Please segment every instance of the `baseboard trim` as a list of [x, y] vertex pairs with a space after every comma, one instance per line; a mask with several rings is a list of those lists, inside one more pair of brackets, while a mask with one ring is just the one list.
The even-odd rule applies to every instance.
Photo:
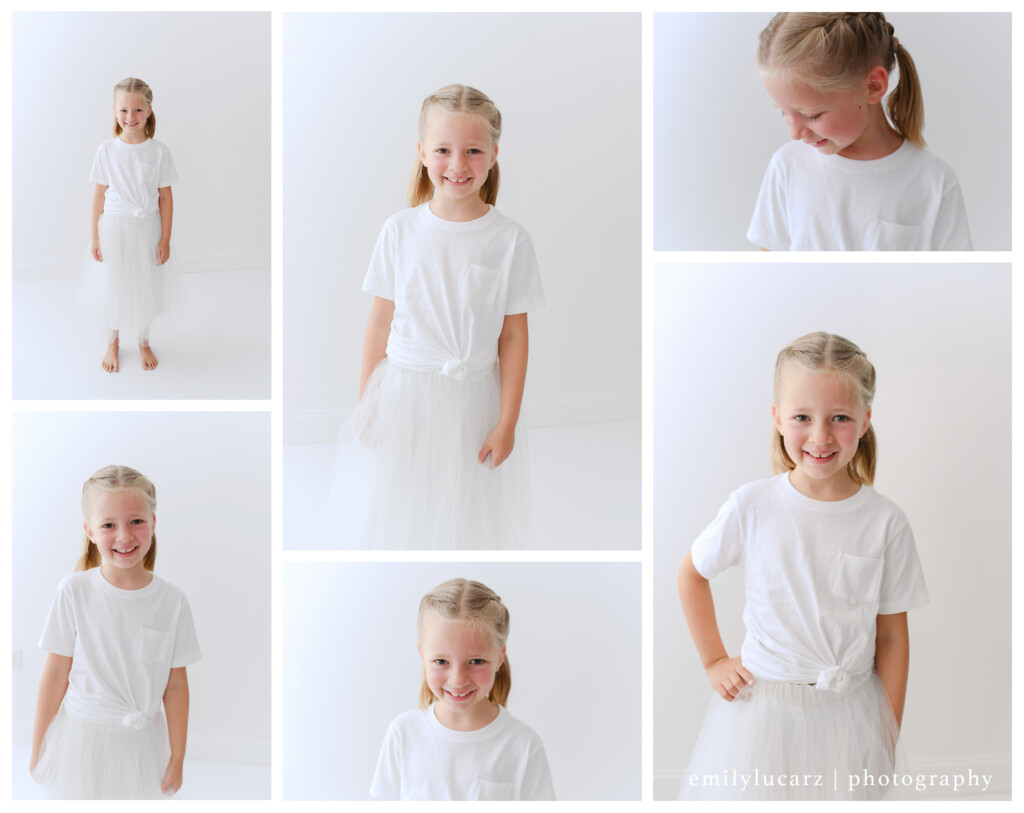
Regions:
[[[609, 422], [641, 419], [641, 404], [639, 395], [627, 397], [570, 401], [526, 402], [523, 406], [519, 423], [521, 427], [533, 428]], [[345, 420], [350, 416], [352, 410], [297, 410], [284, 413], [283, 434], [284, 443], [297, 445], [333, 442]]]
[[[892, 800], [1007, 800], [1011, 799], [1012, 767], [1010, 754], [966, 755], [945, 759], [911, 759], [902, 775], [917, 780], [922, 779], [923, 787], [898, 787], [892, 795]], [[655, 770], [654, 775], [654, 800], [676, 800], [684, 775], [683, 770]], [[978, 785], [967, 786], [968, 777], [979, 777], [986, 775], [992, 778], [986, 790], [983, 778]], [[964, 778], [964, 785], [954, 791], [953, 785], [956, 777]], [[943, 780], [937, 777], [947, 777], [948, 786], [937, 784]]]
[[[179, 255], [175, 258], [182, 273], [192, 273], [210, 271], [246, 270], [269, 270], [271, 266], [270, 255], [263, 253], [227, 253], [223, 254], [209, 254]], [[71, 260], [37, 263], [15, 263], [12, 268], [12, 277], [15, 282], [63, 279], [78, 279], [81, 274], [84, 258]]]

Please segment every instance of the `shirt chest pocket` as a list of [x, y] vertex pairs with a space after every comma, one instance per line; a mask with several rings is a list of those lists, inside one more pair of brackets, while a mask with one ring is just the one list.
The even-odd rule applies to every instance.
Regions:
[[154, 665], [171, 660], [173, 642], [170, 632], [147, 628], [139, 628], [133, 635], [133, 651], [136, 657], [144, 663]]
[[467, 263], [460, 271], [459, 280], [459, 295], [470, 304], [483, 306], [492, 305], [496, 302], [500, 288], [501, 272], [497, 269], [471, 263]]
[[475, 782], [475, 789], [469, 800], [486, 801], [507, 801], [514, 800], [513, 783], [509, 782], [497, 782], [478, 778]]
[[915, 225], [901, 225], [877, 219], [869, 225], [866, 244], [868, 250], [904, 251], [917, 250], [922, 227]]
[[859, 604], [878, 600], [882, 580], [884, 560], [875, 558], [858, 556], [841, 552], [832, 586], [833, 593], [851, 604]]

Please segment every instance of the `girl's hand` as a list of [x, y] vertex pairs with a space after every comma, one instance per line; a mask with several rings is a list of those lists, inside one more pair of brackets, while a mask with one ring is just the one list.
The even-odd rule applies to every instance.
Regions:
[[169, 241], [165, 241], [161, 240], [158, 245], [157, 252], [158, 264], [163, 265], [169, 258], [170, 254], [169, 245]]
[[172, 757], [166, 769], [161, 787], [161, 791], [165, 793], [176, 793], [182, 785], [182, 779], [183, 767], [181, 762], [176, 760]]
[[753, 685], [754, 681], [753, 675], [743, 667], [740, 656], [732, 658], [724, 658], [714, 662], [706, 668], [706, 673], [713, 689], [725, 700], [729, 702], [735, 699], [746, 686]]
[[90, 251], [91, 255], [95, 261], [102, 262], [102, 256], [100, 248], [99, 237], [94, 237], [91, 241], [91, 246]]
[[478, 462], [483, 464], [489, 454], [491, 458], [491, 468], [495, 468], [503, 463], [510, 455], [514, 446], [514, 428], [507, 428], [500, 424], [490, 433], [482, 446], [478, 455]]

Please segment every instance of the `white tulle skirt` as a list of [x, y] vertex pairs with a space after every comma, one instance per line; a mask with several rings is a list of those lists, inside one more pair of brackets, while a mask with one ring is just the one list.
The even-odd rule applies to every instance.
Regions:
[[32, 776], [39, 783], [47, 786], [50, 799], [160, 799], [169, 796], [160, 790], [170, 757], [170, 749], [165, 718], [161, 712], [147, 727], [137, 730], [117, 724], [104, 724], [82, 721], [67, 714], [62, 706], [48, 728], [42, 744], [40, 757]]
[[173, 245], [170, 258], [162, 265], [158, 264], [157, 249], [161, 234], [161, 222], [159, 212], [140, 217], [101, 215], [98, 224], [99, 239], [102, 262], [95, 261], [90, 255], [86, 257], [80, 300], [85, 312], [102, 321], [107, 329], [122, 331], [121, 341], [133, 339], [138, 332], [147, 327], [158, 317], [166, 318], [172, 314], [180, 315], [183, 309], [183, 297]]
[[524, 432], [517, 432], [515, 448], [509, 458], [496, 468], [478, 462], [479, 451], [498, 420], [500, 409], [500, 384], [497, 366], [478, 377], [463, 381], [437, 372], [420, 372], [398, 367], [385, 358], [372, 373], [355, 413], [346, 423], [339, 436], [331, 488], [322, 528], [329, 527], [334, 531], [301, 547], [328, 547], [378, 549], [488, 549], [521, 547], [527, 532], [526, 446]]
[[866, 800], [882, 798], [892, 786], [896, 765], [897, 724], [879, 677], [873, 673], [863, 684], [845, 695], [816, 689], [812, 686], [757, 679], [730, 703], [715, 695], [712, 699], [678, 796], [682, 800], [714, 799], [745, 800]]

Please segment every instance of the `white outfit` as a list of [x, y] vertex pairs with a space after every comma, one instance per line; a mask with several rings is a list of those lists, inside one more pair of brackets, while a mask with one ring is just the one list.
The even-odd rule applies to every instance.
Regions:
[[822, 154], [811, 146], [795, 140], [775, 152], [766, 171], [747, 237], [752, 243], [773, 251], [794, 250], [808, 251], [821, 250], [969, 250], [973, 249], [960, 186], [952, 169], [937, 157], [906, 140], [894, 153], [879, 159], [862, 161]]
[[34, 777], [43, 784], [52, 784], [57, 798], [157, 798], [170, 753], [161, 700], [172, 669], [189, 665], [201, 659], [189, 603], [182, 591], [154, 575], [150, 584], [139, 590], [123, 590], [105, 581], [99, 567], [70, 575], [60, 583], [38, 646], [56, 654], [73, 658], [68, 687], [60, 711], [47, 730]]
[[731, 704], [714, 696], [681, 792], [691, 798], [735, 793], [740, 798], [824, 798], [815, 789], [784, 787], [750, 788], [693, 786], [690, 779], [728, 770], [780, 774], [829, 773], [825, 791], [831, 788], [834, 770], [839, 777], [837, 798], [846, 798], [847, 776], [868, 770], [876, 775], [892, 770], [892, 752], [897, 736], [894, 717], [873, 667], [877, 616], [904, 612], [928, 603], [928, 595], [911, 530], [904, 514], [896, 505], [866, 485], [846, 501], [826, 502], [805, 497], [792, 486], [787, 473], [745, 485], [732, 494], [715, 519], [693, 544], [690, 555], [699, 574], [709, 579], [731, 566], [745, 567], [745, 587], [743, 664], [755, 677], [755, 685]]
[[464, 732], [446, 728], [437, 720], [433, 705], [425, 710], [413, 709], [399, 716], [389, 726], [381, 751], [370, 791], [374, 798], [382, 800], [555, 800], [555, 794], [543, 744], [536, 733], [501, 707], [495, 720], [480, 730]]
[[83, 296], [87, 307], [102, 313], [110, 330], [140, 331], [148, 327], [153, 318], [180, 306], [174, 249], [167, 263], [158, 264], [157, 249], [162, 231], [158, 200], [158, 190], [179, 182], [168, 147], [153, 138], [139, 144], [128, 144], [115, 137], [101, 143], [94, 160], [90, 181], [107, 186], [103, 210], [98, 223], [99, 240], [102, 263], [87, 257], [84, 277]]
[[435, 216], [426, 204], [394, 214], [383, 226], [362, 290], [395, 303], [386, 359], [373, 371], [357, 410], [342, 430], [328, 510], [340, 532], [340, 546], [379, 548], [496, 548], [512, 546], [523, 539], [526, 504], [524, 432], [517, 435], [514, 453], [497, 469], [477, 462], [477, 454], [500, 415], [500, 385], [497, 361], [498, 341], [506, 315], [519, 314], [543, 306], [544, 300], [534, 248], [524, 229], [492, 207], [484, 217], [468, 222], [450, 222]]

